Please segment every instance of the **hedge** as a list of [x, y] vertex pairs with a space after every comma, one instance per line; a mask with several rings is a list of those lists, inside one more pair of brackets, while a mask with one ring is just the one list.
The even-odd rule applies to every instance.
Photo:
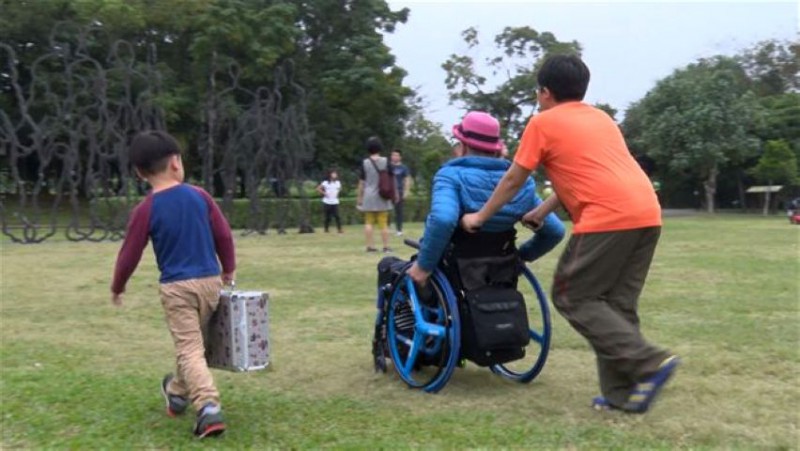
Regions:
[[[216, 199], [234, 229], [262, 229], [265, 221], [269, 221], [269, 228], [273, 229], [283, 227], [287, 229], [298, 228], [302, 224], [306, 223], [314, 227], [322, 227], [324, 222], [324, 215], [323, 204], [319, 198], [307, 199], [288, 198], [282, 199], [260, 199], [258, 206], [262, 211], [252, 212], [251, 202], [247, 199], [234, 199], [230, 209], [224, 209], [220, 199]], [[419, 222], [424, 220], [427, 215], [429, 206], [429, 200], [422, 197], [414, 197], [405, 199], [404, 212], [404, 220], [408, 222]], [[343, 225], [359, 224], [363, 223], [363, 213], [357, 210], [355, 198], [340, 198], [339, 213]], [[304, 211], [308, 212], [305, 216]]]
[[[290, 229], [298, 229], [303, 223], [318, 228], [323, 226], [324, 220], [323, 205], [319, 197], [305, 199], [297, 198], [270, 198], [259, 198], [258, 207], [259, 211], [253, 212], [250, 200], [241, 198], [233, 200], [229, 208], [223, 207], [221, 199], [215, 199], [222, 209], [232, 228], [241, 230]], [[29, 208], [20, 210], [13, 200], [5, 199], [4, 215], [6, 223], [12, 227], [22, 226], [21, 218], [14, 213], [24, 213], [28, 215], [28, 220], [46, 227], [50, 225], [51, 215], [55, 213], [57, 226], [62, 227], [70, 223], [73, 216], [70, 203], [65, 202], [55, 211], [44, 202], [39, 215], [33, 215]], [[108, 222], [104, 225], [114, 227], [124, 228], [126, 215], [124, 198], [104, 198], [97, 201], [95, 209], [97, 216]], [[409, 197], [404, 202], [404, 220], [408, 222], [423, 222], [428, 214], [430, 201], [425, 197]], [[356, 209], [356, 198], [340, 198], [339, 214], [343, 225], [363, 224], [363, 213]], [[84, 225], [88, 223], [89, 213], [88, 203], [82, 202], [80, 206], [79, 217]], [[568, 215], [560, 208], [556, 213], [564, 220], [569, 220]], [[131, 205], [135, 205], [139, 200], [134, 200]], [[265, 227], [268, 220], [270, 227]]]

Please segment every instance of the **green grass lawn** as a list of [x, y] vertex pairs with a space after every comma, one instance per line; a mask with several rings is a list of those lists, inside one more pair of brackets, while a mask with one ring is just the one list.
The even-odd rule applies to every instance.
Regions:
[[[374, 316], [375, 265], [381, 256], [364, 253], [361, 228], [349, 227], [344, 235], [318, 233], [237, 237], [239, 288], [267, 290], [271, 295], [272, 363], [268, 371], [243, 374], [213, 371], [221, 392], [229, 430], [222, 438], [200, 444], [191, 437], [193, 414], [179, 419], [166, 418], [158, 387], [163, 374], [172, 370], [174, 353], [157, 294], [157, 270], [149, 248], [130, 284], [123, 308], [111, 307], [108, 286], [119, 243], [71, 243], [62, 239], [25, 247], [1, 240], [2, 285], [0, 306], [2, 417], [2, 448], [187, 448], [201, 446], [247, 448], [465, 448], [799, 448], [800, 354], [799, 228], [778, 217], [702, 216], [667, 219], [640, 307], [643, 331], [648, 338], [682, 356], [684, 364], [651, 412], [643, 416], [595, 412], [587, 406], [598, 391], [593, 354], [583, 339], [555, 312], [552, 350], [543, 373], [529, 385], [514, 384], [473, 365], [456, 371], [448, 385], [436, 396], [410, 390], [393, 374], [374, 374], [369, 349]], [[559, 250], [531, 266], [548, 291]], [[401, 257], [412, 254], [393, 235], [392, 242]], [[410, 224], [406, 235], [419, 236], [422, 224]]]

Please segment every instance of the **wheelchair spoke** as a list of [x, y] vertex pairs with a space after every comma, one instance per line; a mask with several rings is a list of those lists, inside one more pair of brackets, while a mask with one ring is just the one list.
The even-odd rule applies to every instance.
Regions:
[[531, 329], [529, 331], [530, 338], [534, 341], [540, 344], [544, 343], [544, 337], [537, 332]]
[[446, 327], [439, 325], [425, 322], [417, 325], [417, 330], [426, 336], [441, 337], [445, 337], [446, 331]]
[[404, 366], [404, 370], [407, 374], [411, 374], [421, 346], [422, 346], [422, 340], [419, 334], [415, 334], [413, 341], [410, 345]]
[[412, 340], [409, 338], [399, 333], [395, 334], [396, 341], [400, 342], [404, 344], [409, 347], [412, 346]]

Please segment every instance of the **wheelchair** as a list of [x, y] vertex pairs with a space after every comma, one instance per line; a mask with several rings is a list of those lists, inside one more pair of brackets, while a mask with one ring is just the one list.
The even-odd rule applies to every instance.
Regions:
[[[445, 387], [457, 367], [465, 367], [467, 361], [489, 368], [493, 373], [511, 381], [529, 383], [542, 371], [548, 355], [551, 336], [551, 322], [547, 299], [535, 276], [518, 257], [513, 243], [515, 232], [510, 234], [511, 251], [500, 249], [491, 242], [499, 242], [484, 231], [459, 241], [457, 232], [441, 262], [431, 276], [426, 287], [418, 288], [406, 272], [416, 257], [409, 262], [386, 256], [379, 265], [377, 305], [378, 310], [372, 346], [375, 371], [387, 372], [387, 359], [391, 361], [396, 372], [409, 387], [433, 394]], [[466, 266], [482, 268], [484, 274], [493, 272], [506, 274], [506, 283], [528, 300], [521, 303], [527, 315], [522, 335], [527, 329], [526, 346], [475, 353], [476, 329], [467, 304], [468, 292], [463, 275]], [[471, 246], [484, 256], [503, 252], [507, 255], [500, 267], [492, 267], [491, 261], [480, 257], [458, 259], [459, 242], [479, 243]], [[419, 243], [406, 239], [406, 245], [419, 250]], [[508, 244], [509, 235], [498, 241]], [[501, 301], [500, 306], [509, 304]]]

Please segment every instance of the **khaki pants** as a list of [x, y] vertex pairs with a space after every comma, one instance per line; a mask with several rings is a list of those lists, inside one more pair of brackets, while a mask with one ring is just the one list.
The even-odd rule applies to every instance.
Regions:
[[210, 318], [216, 309], [219, 301], [222, 282], [219, 276], [205, 277], [161, 284], [160, 293], [167, 324], [174, 341], [177, 367], [175, 376], [167, 388], [168, 393], [185, 397], [191, 401], [197, 411], [209, 402], [220, 404], [219, 395], [205, 359], [204, 337], [206, 336]]
[[587, 339], [595, 351], [601, 392], [612, 405], [619, 407], [623, 406], [636, 383], [655, 372], [661, 362], [669, 356], [667, 352], [648, 343], [639, 330], [638, 303], [660, 234], [660, 226], [631, 230], [573, 235], [559, 261], [554, 278], [552, 298], [555, 306], [577, 331]]

